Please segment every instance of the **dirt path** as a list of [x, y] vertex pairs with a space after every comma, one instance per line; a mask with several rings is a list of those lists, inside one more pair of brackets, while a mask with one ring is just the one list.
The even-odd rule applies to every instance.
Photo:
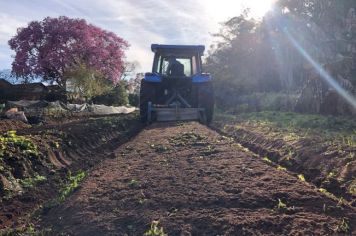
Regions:
[[64, 204], [52, 209], [42, 217], [42, 227], [51, 235], [111, 235], [143, 235], [149, 228], [152, 221], [159, 220], [159, 226], [169, 235], [332, 235], [338, 232], [345, 234], [356, 233], [352, 226], [356, 224], [354, 208], [342, 205], [321, 193], [314, 187], [300, 180], [288, 172], [276, 169], [243, 148], [230, 139], [220, 135], [204, 126], [194, 122], [181, 125], [163, 124], [155, 124], [142, 131], [135, 139], [116, 150], [116, 158], [105, 161], [92, 172], [82, 185]]

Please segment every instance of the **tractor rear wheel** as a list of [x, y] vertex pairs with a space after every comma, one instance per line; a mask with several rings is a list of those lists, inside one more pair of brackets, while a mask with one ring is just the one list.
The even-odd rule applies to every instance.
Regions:
[[147, 122], [148, 116], [148, 103], [151, 102], [153, 103], [155, 99], [155, 87], [153, 83], [148, 82], [144, 80], [141, 80], [140, 97], [140, 118], [143, 123]]
[[205, 110], [205, 116], [207, 124], [210, 124], [213, 118], [214, 108], [214, 92], [212, 84], [212, 82], [206, 82], [199, 84], [197, 89], [198, 95], [198, 107], [200, 108], [204, 108]]

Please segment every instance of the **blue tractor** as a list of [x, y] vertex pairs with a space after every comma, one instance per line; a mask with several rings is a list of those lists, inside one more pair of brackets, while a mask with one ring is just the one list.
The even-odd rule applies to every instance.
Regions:
[[140, 115], [142, 122], [165, 121], [174, 121], [197, 120], [203, 123], [208, 124], [212, 121], [214, 109], [214, 93], [210, 74], [202, 72], [202, 62], [201, 58], [204, 52], [205, 47], [201, 45], [166, 45], [152, 44], [151, 49], [155, 54], [151, 73], [146, 73], [141, 82], [140, 97]]

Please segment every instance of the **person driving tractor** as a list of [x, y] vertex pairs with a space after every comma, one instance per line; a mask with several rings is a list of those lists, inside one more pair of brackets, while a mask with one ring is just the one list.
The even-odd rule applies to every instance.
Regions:
[[172, 57], [168, 59], [169, 63], [167, 70], [167, 75], [172, 76], [185, 76], [184, 71], [184, 65], [178, 61], [175, 57]]

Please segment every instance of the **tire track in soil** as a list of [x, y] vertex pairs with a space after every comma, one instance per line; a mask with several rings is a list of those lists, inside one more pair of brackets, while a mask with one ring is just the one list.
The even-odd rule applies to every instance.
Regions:
[[[311, 185], [300, 181], [288, 172], [277, 170], [255, 157], [233, 141], [195, 122], [178, 125], [170, 123], [153, 124], [145, 129], [132, 140], [115, 150], [116, 158], [106, 160], [93, 170], [80, 188], [62, 205], [50, 210], [47, 214], [42, 216], [42, 229], [51, 230], [48, 234], [53, 235], [63, 234], [74, 235], [143, 235], [153, 220], [159, 220], [160, 224], [169, 235], [333, 235], [344, 219], [350, 228], [349, 235], [356, 232], [351, 226], [356, 225], [355, 208], [338, 206], [338, 203], [319, 192]], [[287, 205], [278, 209], [279, 199]]]

